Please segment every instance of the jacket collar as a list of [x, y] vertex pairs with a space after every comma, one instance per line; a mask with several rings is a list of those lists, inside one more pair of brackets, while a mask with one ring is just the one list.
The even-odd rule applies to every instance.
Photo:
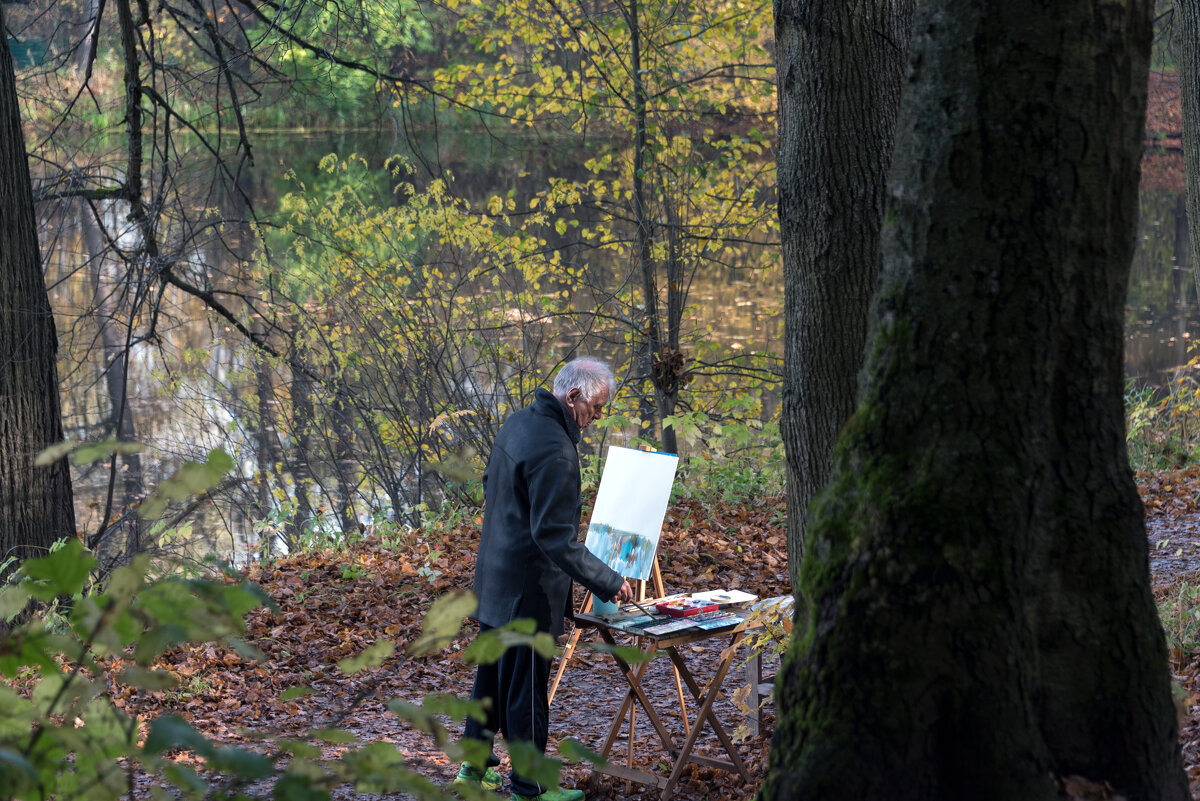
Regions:
[[561, 424], [574, 444], [578, 445], [581, 439], [581, 431], [577, 423], [570, 414], [568, 409], [555, 395], [543, 388], [537, 388], [535, 392], [534, 408], [541, 413], [547, 415]]

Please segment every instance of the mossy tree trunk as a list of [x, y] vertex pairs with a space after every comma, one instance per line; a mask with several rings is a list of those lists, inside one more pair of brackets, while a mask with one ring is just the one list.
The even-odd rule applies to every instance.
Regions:
[[929, 0], [919, 7], [893, 162], [880, 292], [876, 299], [861, 401], [839, 444], [833, 481], [815, 504], [800, 578], [810, 617], [807, 634], [792, 644], [779, 681], [779, 714], [763, 799], [1054, 799], [1056, 776], [1073, 775], [1109, 784], [1131, 799], [1186, 799], [1189, 793], [1181, 765], [1163, 638], [1152, 601], [1142, 511], [1124, 450], [1122, 394], [1122, 326], [1125, 292], [1134, 241], [1138, 171], [1150, 37], [1150, 1]]
[[[1174, 39], [1179, 55], [1178, 68], [1180, 79], [1182, 122], [1182, 141], [1184, 154], [1187, 218], [1192, 231], [1200, 231], [1200, 0], [1174, 0], [1173, 11], [1177, 33]], [[1200, 262], [1200, 236], [1191, 236], [1190, 240], [1189, 255], [1199, 302], [1200, 298], [1200, 272], [1195, 272]]]
[[62, 439], [56, 363], [57, 339], [51, 310], [46, 294], [39, 251], [31, 185], [21, 127], [13, 67], [0, 10], [0, 565], [9, 557], [23, 558], [40, 555], [57, 539], [76, 536], [69, 472], [65, 458], [45, 467], [34, 467], [34, 459], [41, 450]]
[[838, 433], [853, 411], [868, 327], [868, 310], [880, 270], [879, 236], [887, 178], [915, 0], [775, 0], [775, 17], [779, 112], [779, 213], [785, 281], [786, 371], [781, 421], [788, 468], [788, 549], [793, 587], [797, 586], [808, 504], [832, 474], [834, 446]]

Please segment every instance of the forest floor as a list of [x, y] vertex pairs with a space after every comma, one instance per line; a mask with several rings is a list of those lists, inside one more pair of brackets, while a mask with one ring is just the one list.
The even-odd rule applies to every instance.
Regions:
[[[284, 736], [335, 724], [365, 743], [381, 740], [395, 744], [411, 766], [442, 785], [451, 781], [457, 769], [437, 748], [432, 737], [409, 726], [385, 707], [394, 698], [417, 703], [429, 692], [469, 696], [475, 669], [460, 658], [473, 633], [469, 627], [439, 655], [417, 659], [403, 656], [403, 646], [417, 637], [422, 617], [433, 599], [454, 588], [470, 589], [478, 534], [477, 520], [429, 532], [412, 534], [406, 541], [385, 543], [370, 537], [350, 549], [300, 554], [251, 568], [248, 575], [272, 597], [277, 610], [260, 609], [249, 614], [247, 640], [267, 656], [266, 663], [249, 663], [232, 650], [211, 643], [173, 651], [164, 665], [179, 677], [179, 687], [167, 692], [127, 694], [117, 702], [143, 718], [171, 710], [185, 716], [204, 734], [223, 743], [248, 743], [265, 734]], [[765, 597], [788, 594], [783, 497], [771, 497], [753, 506], [686, 501], [670, 507], [659, 549], [666, 591], [737, 588]], [[598, 751], [626, 687], [609, 655], [582, 648], [569, 665], [551, 709], [550, 754], [560, 740], [570, 737]], [[746, 785], [737, 775], [694, 765], [685, 770], [675, 797], [681, 801], [750, 799], [765, 774], [767, 751], [774, 720], [772, 706], [765, 707], [761, 734], [745, 738], [737, 747], [754, 782]], [[335, 665], [383, 636], [401, 646], [382, 666], [346, 678]], [[642, 684], [660, 711], [680, 709], [669, 661], [654, 659]], [[639, 709], [634, 740], [633, 766], [667, 775], [656, 736]], [[716, 713], [731, 732], [746, 719], [730, 699], [745, 681], [744, 660], [738, 659], [724, 682]], [[702, 687], [712, 675], [725, 637], [687, 647], [685, 658]], [[650, 788], [603, 776], [587, 797], [594, 800], [657, 798]], [[564, 766], [562, 785], [584, 787], [591, 767], [582, 764]], [[696, 753], [718, 756], [720, 745], [710, 731], [700, 739]], [[277, 699], [292, 686], [312, 686], [319, 694], [283, 701]], [[620, 735], [610, 759], [627, 763], [628, 730]], [[683, 719], [668, 712], [663, 723], [682, 741]], [[371, 798], [345, 788], [334, 798]], [[330, 746], [325, 755], [336, 758], [338, 748]], [[452, 737], [462, 728], [450, 724]]]
[[1184, 191], [1184, 172], [1183, 167], [1181, 98], [1178, 75], [1174, 73], [1152, 72], [1150, 76], [1141, 181], [1142, 188], [1168, 191], [1181, 196]]
[[[247, 640], [267, 655], [266, 663], [252, 663], [221, 645], [205, 644], [172, 651], [165, 665], [180, 678], [177, 689], [154, 693], [124, 691], [116, 702], [144, 719], [170, 710], [183, 715], [207, 736], [224, 743], [253, 743], [265, 735], [288, 736], [330, 725], [350, 731], [362, 742], [394, 742], [412, 766], [439, 783], [449, 783], [456, 770], [428, 735], [413, 729], [385, 708], [390, 699], [418, 702], [429, 692], [469, 696], [474, 669], [460, 658], [473, 633], [469, 627], [443, 652], [432, 657], [406, 658], [401, 647], [418, 636], [422, 616], [435, 598], [450, 590], [471, 587], [478, 521], [466, 521], [390, 542], [367, 537], [352, 548], [304, 553], [252, 567], [249, 576], [269, 593], [276, 607], [250, 613]], [[1179, 694], [1184, 761], [1195, 799], [1200, 795], [1200, 469], [1139, 477], [1145, 502], [1152, 581], [1171, 645], [1171, 669]], [[738, 588], [766, 597], [788, 594], [783, 497], [768, 497], [752, 505], [685, 500], [669, 509], [659, 550], [667, 590]], [[551, 748], [569, 736], [597, 750], [626, 687], [607, 655], [585, 649], [571, 664], [551, 708]], [[1156, 74], [1151, 79], [1143, 183], [1167, 187], [1182, 187], [1178, 84], [1175, 76]], [[748, 785], [731, 773], [694, 766], [686, 769], [675, 796], [680, 801], [737, 801], [751, 798], [765, 774], [775, 710], [765, 707], [761, 734], [744, 738], [737, 747], [753, 779]], [[358, 653], [382, 636], [402, 646], [380, 667], [346, 678], [336, 666], [338, 660]], [[679, 708], [666, 660], [653, 661], [644, 684], [660, 709]], [[664, 772], [655, 737], [641, 715], [633, 743], [633, 766]], [[594, 801], [655, 798], [656, 791], [604, 776], [587, 796]], [[733, 730], [744, 718], [730, 699], [746, 679], [736, 666], [725, 680], [715, 714]], [[687, 649], [686, 659], [702, 685], [719, 657], [721, 639]], [[585, 786], [590, 767], [570, 764], [563, 771], [564, 786]], [[280, 693], [294, 686], [311, 686], [318, 693], [281, 702]], [[613, 757], [624, 763], [629, 746], [627, 730], [618, 741]], [[716, 753], [718, 745], [711, 735], [702, 738], [698, 753]], [[682, 737], [682, 720], [667, 714], [663, 722]], [[368, 798], [344, 787], [335, 798]], [[329, 746], [325, 755], [336, 758], [337, 747]]]
[[1200, 467], [1194, 466], [1181, 471], [1139, 476], [1139, 487], [1146, 506], [1146, 523], [1152, 584], [1167, 636], [1171, 669], [1177, 695], [1176, 702], [1180, 717], [1180, 735], [1185, 766], [1194, 798], [1200, 799]]
[[[422, 616], [434, 598], [453, 588], [470, 588], [478, 530], [477, 521], [466, 521], [431, 534], [416, 533], [402, 543], [366, 539], [351, 549], [301, 554], [252, 568], [249, 575], [272, 596], [277, 610], [259, 609], [248, 616], [248, 641], [268, 655], [266, 664], [251, 664], [229, 649], [210, 644], [174, 651], [167, 666], [181, 679], [178, 689], [119, 698], [128, 711], [147, 716], [170, 710], [185, 715], [204, 733], [224, 743], [250, 743], [262, 734], [287, 735], [334, 724], [353, 733], [362, 742], [394, 742], [412, 766], [439, 783], [448, 783], [456, 770], [427, 734], [417, 731], [385, 708], [391, 698], [417, 702], [429, 692], [468, 696], [474, 671], [460, 657], [473, 632], [468, 628], [442, 654], [423, 658], [404, 657], [400, 648], [382, 667], [346, 678], [336, 667], [337, 660], [357, 653], [381, 636], [403, 645], [418, 636]], [[1196, 799], [1200, 791], [1200, 467], [1180, 472], [1139, 476], [1139, 485], [1147, 510], [1147, 531], [1153, 585], [1171, 642], [1171, 670], [1178, 689], [1184, 762]], [[686, 501], [670, 507], [659, 546], [667, 591], [701, 588], [740, 588], [766, 598], [788, 593], [783, 497], [770, 497], [753, 506]], [[571, 662], [551, 709], [551, 754], [560, 740], [571, 736], [597, 751], [626, 687], [607, 655], [585, 649]], [[675, 797], [681, 801], [734, 801], [751, 798], [765, 774], [774, 709], [765, 707], [761, 734], [744, 738], [737, 747], [753, 779], [749, 785], [727, 772], [694, 766], [687, 767]], [[654, 660], [644, 685], [660, 710], [679, 709], [667, 660]], [[642, 715], [634, 739], [633, 766], [663, 773], [664, 756]], [[655, 798], [656, 791], [603, 776], [587, 796], [594, 801]], [[725, 680], [716, 715], [732, 730], [745, 720], [731, 699], [746, 678], [737, 666]], [[701, 684], [710, 676], [724, 638], [690, 648], [685, 656]], [[587, 786], [588, 765], [566, 765], [563, 786]], [[282, 702], [277, 699], [289, 686], [311, 685], [319, 694]], [[615, 761], [626, 762], [629, 736], [624, 730], [612, 755]], [[718, 754], [719, 745], [711, 734], [701, 738], [698, 753]], [[663, 722], [682, 739], [682, 719], [667, 713]], [[334, 798], [368, 798], [345, 787]], [[337, 747], [329, 746], [326, 756], [337, 757]]]

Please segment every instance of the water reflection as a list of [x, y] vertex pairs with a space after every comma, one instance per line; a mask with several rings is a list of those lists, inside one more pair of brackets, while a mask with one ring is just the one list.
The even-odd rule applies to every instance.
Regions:
[[[258, 255], [248, 226], [247, 197], [257, 210], [276, 210], [285, 194], [330, 180], [315, 165], [327, 152], [359, 153], [375, 168], [382, 168], [396, 143], [371, 134], [328, 137], [274, 137], [259, 143], [256, 169], [241, 172], [235, 187], [196, 168], [197, 181], [187, 202], [206, 210], [210, 227], [160, 233], [177, 239], [179, 274], [200, 289], [225, 289], [221, 299], [265, 341], [280, 343], [276, 332], [346, 328], [373, 361], [352, 378], [335, 375], [327, 364], [318, 376], [296, 369], [297, 352], [266, 357], [200, 300], [137, 274], [114, 251], [135, 252], [139, 244], [126, 219], [129, 210], [114, 201], [96, 206], [97, 227], [78, 204], [42, 208], [44, 253], [59, 326], [64, 424], [72, 439], [133, 438], [148, 445], [142, 457], [120, 458], [114, 480], [106, 462], [77, 469], [78, 522], [87, 535], [99, 534], [116, 517], [125, 549], [143, 536], [135, 516], [121, 511], [174, 472], [182, 462], [221, 446], [234, 455], [238, 468], [220, 487], [219, 503], [201, 503], [196, 525], [221, 552], [244, 552], [258, 546], [260, 537], [286, 536], [300, 528], [353, 530], [381, 508], [400, 518], [422, 500], [430, 460], [446, 465], [463, 455], [452, 426], [437, 422], [443, 407], [435, 398], [417, 399], [423, 410], [417, 427], [425, 445], [419, 453], [401, 453], [389, 445], [387, 426], [400, 424], [395, 376], [378, 367], [392, 360], [401, 371], [400, 353], [367, 352], [385, 341], [369, 339], [381, 321], [370, 313], [370, 304], [348, 305], [348, 297], [312, 304], [286, 287], [262, 282], [254, 270], [279, 254]], [[780, 353], [782, 288], [779, 270], [739, 268], [740, 260], [732, 268], [698, 273], [689, 295], [689, 322], [733, 353]], [[439, 142], [438, 157], [457, 176], [450, 192], [477, 202], [495, 193], [523, 202], [551, 176], [581, 167], [579, 155], [541, 142], [512, 144], [486, 136], [451, 148]], [[578, 322], [531, 323], [527, 308], [503, 309], [515, 360], [477, 374], [465, 366], [443, 391], [475, 399], [481, 426], [492, 426], [516, 401], [504, 394], [480, 404], [478, 396], [499, 392], [480, 376], [544, 369], [573, 352], [583, 333]], [[546, 248], [566, 253], [565, 263], [590, 263], [595, 286], [616, 284], [629, 266], [585, 252], [561, 232], [547, 236]], [[594, 320], [587, 331], [593, 353], [624, 360], [625, 335], [621, 326], [599, 327]], [[367, 191], [389, 199], [403, 183], [427, 185], [430, 174], [391, 175], [379, 169]], [[343, 445], [366, 430], [372, 459], [356, 461]], [[441, 334], [433, 316], [428, 339], [434, 343]], [[470, 304], [469, 285], [459, 297], [442, 300]], [[462, 354], [466, 364], [483, 352], [469, 349]], [[580, 306], [596, 307], [595, 297], [579, 298]], [[632, 435], [610, 430], [607, 442]], [[763, 405], [773, 411], [778, 399], [768, 396]], [[397, 300], [380, 295], [379, 309]], [[520, 381], [540, 381], [532, 372]]]
[[[134, 250], [137, 238], [118, 203], [110, 202], [89, 210], [75, 204], [42, 209], [43, 245], [60, 338], [64, 426], [71, 439], [134, 438], [149, 446], [144, 458], [124, 458], [114, 482], [105, 463], [76, 470], [77, 518], [85, 533], [99, 532], [127, 504], [172, 474], [182, 462], [221, 446], [235, 454], [239, 468], [221, 490], [236, 502], [203, 505], [196, 511], [197, 527], [223, 540], [209, 544], [227, 552], [256, 548], [259, 534], [278, 536], [290, 515], [318, 530], [335, 530], [350, 521], [369, 522], [369, 509], [391, 508], [393, 517], [405, 508], [397, 494], [423, 485], [422, 458], [381, 463], [391, 476], [372, 476], [337, 455], [338, 428], [308, 432], [296, 424], [316, 398], [315, 391], [281, 362], [259, 359], [229, 325], [198, 300], [176, 291], [155, 298], [153, 336], [143, 341], [149, 306], [133, 297], [146, 282], [127, 273], [111, 249]], [[1192, 333], [1200, 330], [1196, 283], [1188, 262], [1188, 231], [1184, 199], [1177, 188], [1148, 186], [1141, 191], [1138, 237], [1129, 288], [1126, 331], [1126, 374], [1139, 385], [1159, 385], [1188, 360]], [[255, 240], [247, 227], [236, 224], [248, 216], [243, 193], [260, 209], [277, 209], [284, 194], [324, 181], [315, 165], [327, 152], [358, 153], [378, 169], [404, 142], [373, 133], [267, 137], [259, 144], [257, 168], [243, 172], [233, 189], [212, 178], [200, 187], [195, 202], [226, 222], [222, 231], [192, 238], [184, 262], [194, 265], [193, 279], [202, 283], [211, 273], [258, 293], [250, 272]], [[710, 271], [699, 275], [689, 295], [688, 314], [693, 327], [711, 327], [715, 338], [735, 353], [782, 353], [782, 279], [778, 268]], [[542, 142], [521, 144], [486, 137], [438, 145], [438, 157], [457, 177], [450, 191], [477, 200], [495, 193], [526, 199], [552, 175], [562, 175], [580, 164], [578, 155]], [[579, 336], [514, 306], [505, 312], [523, 352], [570, 353]], [[400, 183], [427, 184], [431, 174], [418, 169], [411, 177], [380, 173], [374, 191], [381, 197], [394, 196]], [[591, 260], [596, 284], [616, 283], [627, 266], [578, 253], [575, 258]], [[495, 390], [466, 373], [455, 390], [487, 395]], [[262, 317], [255, 332], [266, 337], [269, 325], [301, 325]], [[620, 334], [613, 330], [610, 351], [597, 344], [600, 355], [618, 355]], [[508, 401], [497, 396], [490, 404], [493, 418], [503, 416]], [[135, 520], [125, 518], [125, 538], [142, 537]], [[346, 502], [353, 492], [364, 496], [357, 507]], [[773, 411], [779, 399], [768, 395], [763, 406]], [[256, 474], [275, 474], [275, 483], [257, 480]], [[570, 249], [565, 236], [548, 246]], [[620, 432], [608, 432], [606, 442], [620, 441]]]
[[1167, 189], [1143, 187], [1140, 198], [1140, 216], [1137, 246], [1131, 272], [1126, 320], [1126, 376], [1139, 385], [1161, 385], [1175, 369], [1187, 363], [1192, 332], [1199, 330], [1200, 312], [1197, 301], [1195, 276], [1189, 266], [1189, 246], [1185, 199], [1181, 193]]

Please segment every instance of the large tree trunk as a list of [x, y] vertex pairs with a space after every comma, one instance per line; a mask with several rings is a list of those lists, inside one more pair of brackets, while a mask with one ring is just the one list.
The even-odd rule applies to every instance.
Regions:
[[[1200, 93], [1200, 8], [1200, 0], [1174, 0], [1173, 12], [1179, 33], [1175, 38], [1179, 53], [1178, 67], [1180, 79], [1182, 122], [1182, 141], [1184, 154], [1187, 218], [1192, 231], [1200, 231]], [[1190, 236], [1189, 259], [1200, 303], [1200, 236]]]
[[57, 539], [76, 536], [69, 471], [65, 458], [45, 467], [34, 467], [33, 460], [41, 450], [62, 439], [56, 363], [57, 337], [44, 284], [28, 166], [20, 123], [15, 78], [0, 10], [0, 236], [0, 565], [10, 556], [18, 560], [41, 554]]
[[798, 581], [809, 504], [817, 491], [829, 481], [837, 435], [853, 411], [868, 326], [868, 312], [879, 274], [879, 236], [887, 177], [909, 39], [914, 0], [776, 0], [775, 12], [779, 113], [779, 213], [785, 283], [785, 363], [782, 428], [788, 468], [788, 554], [793, 588]]
[[1078, 774], [1134, 799], [1184, 799], [1189, 796], [1180, 758], [1163, 639], [1152, 602], [1142, 512], [1124, 450], [1122, 397], [1122, 319], [1135, 227], [1137, 181], [1150, 36], [1150, 1], [932, 0], [922, 3], [894, 158], [881, 279], [861, 403], [842, 437], [832, 487], [817, 500], [800, 583], [810, 610], [808, 634], [792, 644], [780, 681], [780, 712], [763, 799], [1054, 799], [1054, 776]]

